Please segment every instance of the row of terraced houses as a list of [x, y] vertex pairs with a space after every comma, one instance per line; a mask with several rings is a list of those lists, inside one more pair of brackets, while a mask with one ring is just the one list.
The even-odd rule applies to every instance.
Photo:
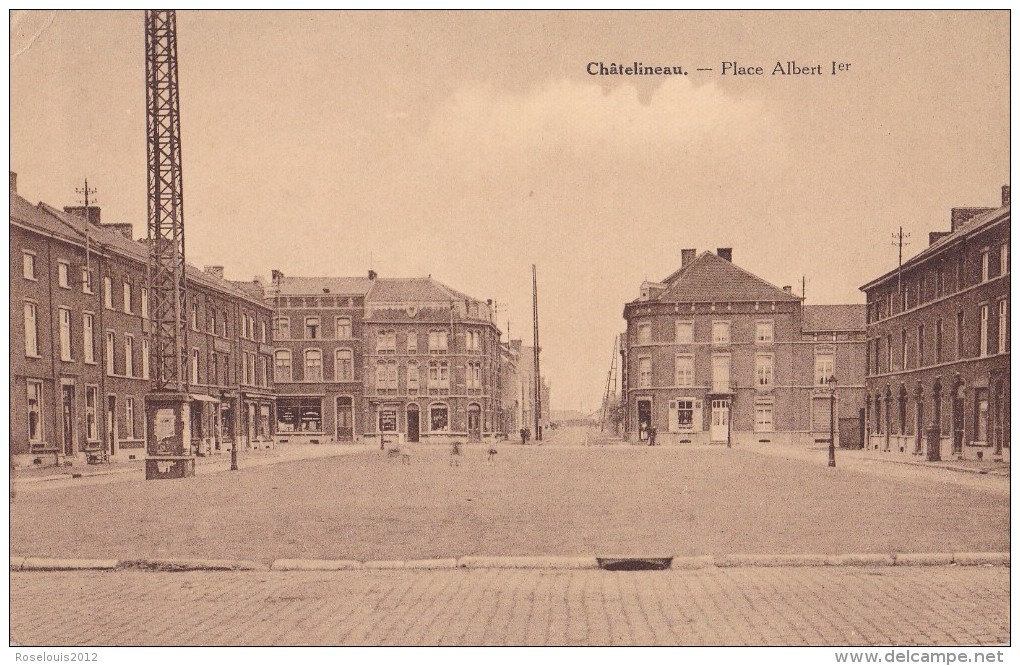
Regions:
[[1009, 328], [1009, 186], [1003, 186], [1000, 206], [952, 209], [949, 230], [931, 232], [927, 249], [861, 287], [866, 304], [809, 305], [788, 286], [780, 288], [736, 266], [731, 247], [699, 254], [693, 249], [681, 250], [681, 267], [660, 282], [644, 282], [639, 298], [625, 305], [626, 332], [621, 345], [625, 437], [644, 442], [654, 429], [658, 443], [764, 444], [775, 441], [809, 444], [829, 442], [831, 432], [838, 447], [864, 447], [906, 456], [937, 456], [941, 458], [1008, 460], [1010, 447]]
[[[373, 271], [363, 278], [294, 278], [274, 270], [271, 281], [229, 281], [222, 266], [188, 267], [188, 372], [192, 417], [192, 451], [204, 456], [238, 447], [262, 448], [295, 441], [316, 443], [480, 440], [502, 437], [534, 422], [535, 375], [530, 351], [519, 340], [501, 343], [491, 301], [478, 300], [429, 278], [379, 278]], [[136, 240], [132, 224], [102, 222], [100, 209], [32, 204], [17, 193], [17, 174], [10, 173], [10, 428], [12, 465], [26, 465], [90, 459], [145, 459], [145, 396], [151, 390], [146, 240]]]

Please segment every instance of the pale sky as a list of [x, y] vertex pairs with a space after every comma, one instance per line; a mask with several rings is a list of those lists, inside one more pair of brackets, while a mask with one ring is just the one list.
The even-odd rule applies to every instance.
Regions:
[[[499, 327], [531, 344], [531, 263], [538, 265], [543, 374], [551, 380], [553, 409], [595, 409], [602, 398], [614, 336], [624, 328], [623, 304], [637, 297], [643, 279], [660, 280], [678, 267], [681, 248], [734, 247], [734, 262], [779, 286], [807, 280], [807, 303], [862, 303], [858, 286], [896, 266], [891, 236], [901, 224], [912, 236], [906, 257], [925, 247], [928, 231], [948, 229], [951, 206], [995, 206], [1009, 177], [1009, 12], [434, 13], [178, 12], [178, 25], [186, 238], [190, 263], [224, 265], [231, 280], [267, 276], [275, 267], [290, 275], [363, 275], [371, 266], [385, 277], [430, 275], [461, 291], [499, 302]], [[77, 203], [74, 191], [87, 175], [107, 222], [132, 222], [139, 237], [146, 233], [146, 170], [143, 12], [15, 12], [11, 20], [11, 163], [23, 197], [60, 206]], [[589, 76], [591, 62], [684, 66], [689, 76]], [[776, 61], [821, 66], [821, 76], [772, 76]], [[763, 67], [763, 76], [721, 76], [722, 61]], [[832, 61], [852, 63], [848, 71], [831, 76]]]

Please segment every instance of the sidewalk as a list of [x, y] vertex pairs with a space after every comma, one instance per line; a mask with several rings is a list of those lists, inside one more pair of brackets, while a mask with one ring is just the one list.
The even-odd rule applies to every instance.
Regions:
[[[847, 450], [838, 449], [837, 454], [851, 454], [857, 457], [899, 464], [915, 465], [921, 467], [946, 469], [954, 471], [1010, 477], [1010, 461], [998, 462], [990, 460], [954, 460], [928, 461], [924, 456], [888, 451], [882, 451], [871, 449]], [[827, 452], [827, 447], [811, 446], [810, 449], [815, 450], [825, 449]]]

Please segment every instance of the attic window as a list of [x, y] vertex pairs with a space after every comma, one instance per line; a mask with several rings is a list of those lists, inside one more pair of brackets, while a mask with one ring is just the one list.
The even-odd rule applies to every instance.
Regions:
[[330, 289], [328, 288], [323, 288], [323, 293], [329, 294], [330, 293]]

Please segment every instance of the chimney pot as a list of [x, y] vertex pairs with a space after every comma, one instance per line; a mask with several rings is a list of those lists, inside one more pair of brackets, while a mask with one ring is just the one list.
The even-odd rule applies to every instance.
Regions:
[[368, 272], [368, 279], [371, 280], [375, 280], [377, 277], [377, 273], [373, 270], [370, 269]]
[[284, 274], [280, 270], [274, 269], [271, 272], [271, 278], [273, 284], [278, 285], [280, 281], [284, 278]]
[[681, 267], [686, 267], [690, 263], [696, 258], [696, 248], [686, 248], [681, 250]]
[[[1006, 206], [1010, 205], [1010, 185], [1002, 185], [1002, 206]], [[15, 184], [15, 191], [16, 189], [16, 182]], [[16, 174], [14, 174], [14, 175], [16, 179]]]
[[[92, 224], [97, 226], [101, 225], [101, 212], [99, 207], [95, 206], [89, 206], [87, 221]], [[85, 218], [86, 216], [86, 208], [83, 206], [65, 206], [63, 210], [66, 213]]]
[[219, 266], [214, 265], [210, 266], [205, 266], [203, 270], [206, 273], [220, 279], [224, 279], [224, 266]]
[[732, 262], [732, 248], [717, 248], [717, 256], [727, 261]]
[[792, 285], [786, 285], [782, 287], [782, 288], [784, 292], [793, 294], [792, 293]]

